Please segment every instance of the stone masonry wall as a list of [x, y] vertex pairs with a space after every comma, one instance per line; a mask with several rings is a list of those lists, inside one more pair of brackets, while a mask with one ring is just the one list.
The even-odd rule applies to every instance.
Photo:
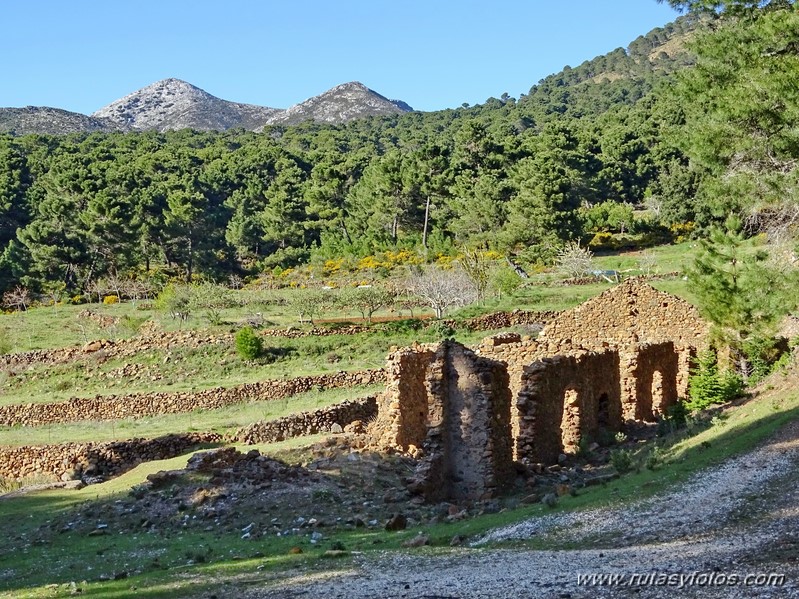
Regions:
[[0, 448], [0, 477], [18, 480], [30, 475], [41, 474], [51, 475], [65, 480], [79, 477], [83, 475], [102, 476], [118, 475], [145, 461], [168, 459], [182, 454], [202, 444], [213, 444], [221, 441], [220, 435], [213, 433], [187, 433], [189, 434], [170, 435], [153, 439], [136, 439], [98, 443], [72, 443], [34, 446], [6, 447]]
[[662, 292], [637, 279], [630, 279], [572, 309], [559, 314], [546, 325], [538, 338], [539, 342], [571, 340], [572, 344], [597, 349], [604, 343], [616, 346], [633, 345], [639, 343], [656, 343], [671, 341], [678, 347], [704, 347], [709, 328], [694, 306], [673, 295]]
[[403, 349], [391, 356], [387, 368], [387, 391], [380, 400], [378, 418], [369, 429], [378, 446], [412, 451], [420, 449], [422, 457], [410, 487], [430, 500], [461, 499], [476, 499], [489, 496], [505, 485], [512, 476], [512, 447], [510, 423], [510, 393], [507, 371], [504, 364], [479, 356], [454, 341], [445, 341], [437, 345], [427, 345]]
[[281, 441], [289, 438], [322, 433], [342, 432], [344, 428], [356, 421], [367, 423], [377, 416], [377, 402], [374, 396], [365, 398], [349, 400], [311, 412], [303, 412], [270, 421], [256, 422], [240, 429], [232, 435], [231, 441], [249, 444], [269, 443]]
[[88, 420], [97, 421], [133, 418], [188, 412], [198, 409], [215, 409], [241, 402], [255, 400], [275, 400], [320, 388], [343, 388], [378, 383], [386, 380], [382, 368], [363, 371], [348, 372], [342, 371], [328, 374], [262, 381], [225, 388], [220, 387], [194, 392], [181, 392], [173, 393], [161, 392], [120, 395], [97, 396], [90, 398], [72, 398], [64, 402], [44, 404], [37, 403], [0, 406], [0, 426], [34, 426], [53, 423], [84, 421]]
[[425, 495], [429, 500], [464, 499], [473, 500], [489, 497], [508, 483], [513, 476], [510, 419], [510, 394], [507, 371], [503, 364], [479, 356], [456, 342], [446, 340], [440, 346], [428, 379], [430, 413], [428, 434], [423, 447], [425, 456], [421, 467], [427, 484]]
[[679, 390], [678, 377], [681, 356], [672, 342], [654, 344], [646, 344], [635, 346], [634, 351], [621, 353], [623, 416], [625, 420], [636, 421], [654, 421], [659, 415], [664, 415], [668, 407], [678, 401]]
[[426, 378], [437, 349], [436, 344], [424, 344], [398, 350], [388, 357], [385, 369], [386, 385], [384, 392], [378, 396], [378, 409], [380, 416], [370, 427], [370, 434], [378, 446], [406, 451], [421, 447], [427, 435], [428, 407], [428, 394]]
[[580, 439], [596, 440], [601, 429], [616, 431], [620, 429], [622, 421], [619, 354], [611, 349], [599, 352], [584, 351], [570, 356], [558, 356], [541, 359], [525, 367], [522, 379], [522, 389], [518, 395], [519, 431], [516, 441], [517, 459], [527, 463], [556, 464], [559, 454], [575, 452]]

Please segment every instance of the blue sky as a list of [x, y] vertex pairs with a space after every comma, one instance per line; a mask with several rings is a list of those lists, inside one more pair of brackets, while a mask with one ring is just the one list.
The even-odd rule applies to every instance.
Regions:
[[404, 100], [418, 110], [434, 110], [481, 102], [505, 92], [516, 98], [545, 76], [625, 45], [640, 35], [677, 18], [677, 13], [655, 0], [573, 0], [569, 1], [507, 0], [477, 2], [470, 0], [296, 0], [292, 1], [254, 0], [5, 0], [2, 9], [0, 106], [47, 105], [88, 114], [143, 86], [168, 77], [184, 79], [223, 99], [285, 108], [340, 83], [357, 80], [388, 97]]

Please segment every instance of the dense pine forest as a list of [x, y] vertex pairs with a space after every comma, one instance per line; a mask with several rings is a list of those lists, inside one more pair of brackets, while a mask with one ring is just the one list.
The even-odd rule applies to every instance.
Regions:
[[776, 223], [784, 224], [792, 206], [798, 147], [795, 127], [798, 17], [791, 1], [733, 2], [724, 10], [707, 10], [703, 3], [675, 3], [689, 10], [676, 21], [610, 53], [546, 78], [517, 100], [505, 94], [476, 106], [354, 121], [345, 125], [306, 124], [249, 132], [100, 133], [62, 136], [0, 136], [0, 293], [19, 284], [40, 292], [56, 287], [80, 293], [98, 278], [111, 276], [225, 280], [231, 275], [246, 276], [315, 260], [406, 249], [431, 259], [473, 248], [491, 249], [526, 263], [548, 263], [559, 246], [572, 239], [600, 246], [616, 235], [642, 247], [724, 222], [732, 209], [740, 214], [750, 234]]

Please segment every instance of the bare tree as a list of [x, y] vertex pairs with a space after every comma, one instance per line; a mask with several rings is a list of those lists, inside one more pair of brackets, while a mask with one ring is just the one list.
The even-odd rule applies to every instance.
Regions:
[[241, 289], [244, 285], [244, 281], [241, 276], [235, 274], [231, 274], [228, 278], [228, 282], [231, 289], [237, 290]]
[[154, 287], [149, 281], [129, 278], [124, 281], [121, 291], [124, 295], [133, 301], [133, 305], [135, 305], [137, 301], [150, 298], [154, 292]]
[[291, 290], [286, 298], [286, 304], [298, 315], [300, 323], [307, 321], [312, 325], [314, 324], [313, 319], [329, 307], [332, 300], [331, 296], [327, 292], [317, 289], [298, 289]]
[[663, 201], [660, 195], [648, 195], [644, 200], [644, 206], [653, 214], [655, 221], [659, 222], [660, 220], [663, 208]]
[[639, 269], [647, 275], [649, 275], [656, 271], [658, 264], [657, 256], [651, 250], [646, 250], [641, 253], [638, 262]]
[[443, 270], [437, 267], [430, 267], [423, 271], [419, 270], [412, 273], [408, 282], [408, 289], [423, 300], [434, 309], [436, 318], [442, 318], [446, 310], [453, 306], [461, 306], [469, 304], [476, 300], [476, 292], [473, 283], [462, 269]]
[[102, 302], [102, 297], [107, 293], [108, 289], [103, 279], [99, 279], [95, 280], [93, 279], [88, 282], [85, 286], [85, 290], [89, 295], [90, 302], [92, 295], [96, 295], [98, 303]]
[[113, 273], [101, 280], [107, 294], [109, 292], [116, 296], [120, 302], [123, 298], [123, 291], [126, 286], [127, 281], [115, 273]]
[[582, 247], [579, 241], [571, 241], [557, 251], [555, 263], [558, 270], [570, 277], [576, 277], [585, 276], [594, 270], [593, 261], [593, 253], [586, 247]]
[[31, 297], [27, 288], [21, 286], [17, 286], [12, 290], [3, 294], [3, 303], [8, 306], [13, 307], [18, 310], [22, 311], [26, 311], [31, 301]]

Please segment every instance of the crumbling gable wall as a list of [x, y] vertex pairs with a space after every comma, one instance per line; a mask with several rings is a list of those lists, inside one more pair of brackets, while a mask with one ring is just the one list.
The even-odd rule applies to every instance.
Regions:
[[[630, 279], [568, 311], [563, 312], [551, 320], [542, 331], [538, 339], [539, 344], [566, 343], [593, 349], [611, 346], [632, 357], [641, 344], [659, 344], [671, 342], [677, 355], [676, 377], [678, 397], [687, 395], [691, 364], [698, 350], [707, 347], [709, 330], [709, 324], [703, 320], [695, 307], [678, 297], [658, 290], [638, 279]], [[667, 350], [663, 350], [669, 362], [663, 365], [663, 369], [670, 369], [671, 356]], [[627, 380], [634, 375], [630, 372], [621, 376]], [[628, 366], [622, 365], [623, 369], [636, 367], [632, 363]]]
[[512, 480], [513, 464], [510, 413], [511, 396], [505, 364], [481, 357], [454, 341], [444, 341], [436, 347], [422, 346], [400, 350], [389, 359], [387, 391], [381, 399], [378, 417], [370, 428], [381, 446], [404, 449], [422, 448], [422, 458], [412, 484], [413, 488], [430, 500], [473, 499], [489, 496]]
[[614, 346], [632, 345], [638, 343], [657, 343], [671, 341], [679, 348], [705, 346], [709, 326], [701, 317], [695, 307], [678, 297], [661, 291], [637, 279], [629, 279], [574, 308], [559, 314], [546, 325], [539, 336], [539, 342], [569, 340], [575, 345], [598, 348], [603, 342]]
[[510, 394], [507, 371], [504, 364], [480, 357], [456, 342], [446, 340], [440, 346], [428, 376], [430, 406], [428, 435], [423, 447], [424, 455], [420, 474], [425, 483], [424, 495], [431, 500], [458, 499], [478, 499], [490, 496], [509, 482], [513, 475], [513, 463], [510, 421]]
[[519, 416], [519, 433], [516, 439], [517, 460], [529, 463], [556, 463], [560, 453], [575, 453], [582, 438], [591, 441], [598, 439], [601, 429], [618, 432], [622, 423], [621, 392], [619, 354], [611, 349], [598, 352], [581, 351], [574, 355], [543, 358], [525, 367], [522, 379], [522, 387], [517, 400]]

